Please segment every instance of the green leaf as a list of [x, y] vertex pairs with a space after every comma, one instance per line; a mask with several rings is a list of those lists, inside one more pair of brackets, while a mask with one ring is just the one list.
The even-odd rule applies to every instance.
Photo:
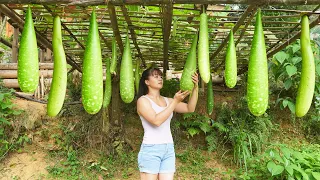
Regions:
[[300, 152], [295, 151], [291, 154], [297, 159], [300, 160], [305, 161], [305, 159], [304, 158]]
[[300, 57], [293, 57], [291, 60], [294, 65], [300, 62], [301, 62], [302, 58]]
[[295, 179], [300, 180], [301, 180], [302, 177], [301, 174], [297, 173], [295, 173]]
[[291, 150], [285, 147], [280, 147], [281, 150], [284, 156], [288, 159], [290, 158], [291, 154]]
[[16, 110], [11, 113], [14, 115], [18, 115], [22, 113], [22, 111], [16, 111]]
[[290, 165], [286, 167], [285, 166], [286, 171], [292, 176], [293, 176], [293, 171], [294, 173], [292, 166]]
[[298, 44], [294, 44], [292, 47], [293, 54], [295, 54], [299, 49], [300, 51], [300, 46]]
[[283, 157], [281, 158], [283, 158], [284, 166], [286, 167], [290, 165], [290, 162], [287, 158]]
[[275, 59], [276, 58], [278, 62], [280, 62], [281, 65], [283, 63], [286, 58], [287, 60], [287, 54], [285, 52], [281, 51], [279, 52], [275, 55]]
[[190, 128], [189, 127], [188, 132], [192, 137], [200, 132], [199, 129], [194, 128]]
[[295, 180], [292, 176], [288, 176], [288, 180]]
[[1, 117], [0, 118], [0, 122], [5, 123], [3, 124], [11, 125], [11, 123], [5, 119]]
[[274, 155], [274, 159], [275, 159], [279, 162], [284, 164], [285, 163], [283, 159], [283, 157], [282, 159], [278, 152], [277, 151]]
[[289, 65], [287, 66], [286, 67], [286, 71], [289, 76], [290, 77], [295, 74], [297, 73], [297, 68], [293, 65]]
[[205, 133], [210, 132], [211, 128], [209, 124], [205, 122], [203, 122], [202, 124], [201, 122], [200, 129]]
[[290, 110], [294, 115], [295, 112], [295, 104], [293, 102], [289, 101], [288, 102], [288, 106]]
[[312, 176], [317, 180], [320, 180], [320, 173], [318, 172], [312, 172]]
[[[306, 174], [304, 170], [294, 164], [292, 164], [291, 167], [295, 170], [301, 173], [299, 174], [295, 174], [296, 178], [301, 179], [301, 176], [298, 176], [301, 174], [304, 180], [309, 180], [309, 178], [307, 174]], [[300, 156], [296, 154], [300, 153], [298, 152], [294, 152], [293, 155], [296, 156], [294, 155]]]
[[3, 101], [4, 97], [4, 94], [0, 93], [0, 101]]
[[269, 153], [270, 157], [274, 157], [274, 150], [272, 148]]
[[289, 101], [286, 99], [284, 99], [282, 103], [283, 107], [285, 108], [288, 104]]
[[280, 165], [276, 165], [273, 161], [269, 161], [271, 162], [268, 162], [267, 167], [269, 171], [272, 175], [273, 176], [277, 175], [282, 173], [284, 169], [284, 167]]
[[284, 84], [286, 90], [287, 90], [291, 87], [293, 83], [291, 79], [287, 79]]

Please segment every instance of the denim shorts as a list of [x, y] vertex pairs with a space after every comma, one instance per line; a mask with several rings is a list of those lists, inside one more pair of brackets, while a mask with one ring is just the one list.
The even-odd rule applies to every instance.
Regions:
[[174, 173], [175, 171], [175, 156], [174, 145], [171, 143], [167, 144], [142, 144], [141, 147], [140, 151], [138, 155], [138, 164], [140, 172], [143, 172], [151, 174], [166, 173]]

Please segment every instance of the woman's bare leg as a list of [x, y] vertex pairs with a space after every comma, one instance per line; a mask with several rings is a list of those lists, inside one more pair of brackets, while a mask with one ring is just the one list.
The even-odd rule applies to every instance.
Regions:
[[160, 173], [159, 176], [159, 180], [173, 180], [174, 176], [174, 173]]
[[153, 174], [145, 173], [141, 172], [140, 174], [141, 180], [157, 180], [158, 178], [158, 174]]

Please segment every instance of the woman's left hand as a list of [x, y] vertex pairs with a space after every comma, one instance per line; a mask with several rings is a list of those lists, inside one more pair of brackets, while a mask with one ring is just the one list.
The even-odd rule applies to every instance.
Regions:
[[194, 88], [197, 88], [198, 86], [198, 80], [199, 82], [198, 77], [198, 75], [196, 71], [192, 76], [192, 80], [194, 84]]

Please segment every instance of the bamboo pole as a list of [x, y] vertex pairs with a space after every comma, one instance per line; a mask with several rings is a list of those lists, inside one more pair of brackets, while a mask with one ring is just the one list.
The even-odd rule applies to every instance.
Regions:
[[45, 93], [44, 90], [45, 89], [44, 86], [44, 77], [45, 76], [41, 75], [40, 82], [41, 94], [41, 98], [44, 98]]
[[[0, 78], [5, 79], [16, 79], [17, 77], [17, 70], [1, 70], [0, 73]], [[44, 76], [46, 78], [51, 78], [53, 75], [53, 70], [40, 70], [39, 73], [39, 77]]]
[[12, 44], [3, 38], [1, 36], [0, 41], [0, 42], [7, 46], [7, 47], [12, 48]]
[[[17, 65], [19, 64], [15, 63], [0, 63], [0, 70], [17, 70]], [[52, 64], [54, 63], [39, 63], [39, 67], [40, 71], [42, 69], [46, 69], [53, 70], [54, 65]]]
[[[84, 1], [74, 0], [22, 0], [0, 0], [0, 3], [5, 4], [54, 4], [54, 5], [58, 4], [79, 5], [81, 6], [100, 5], [110, 4], [115, 5], [155, 5], [163, 3], [163, 0], [107, 0], [109, 1], [103, 0], [86, 0]], [[173, 0], [171, 1], [175, 4], [246, 4], [261, 5], [267, 3], [270, 5], [318, 5], [320, 0], [267, 0], [269, 1], [261, 0], [250, 1], [246, 0]]]

